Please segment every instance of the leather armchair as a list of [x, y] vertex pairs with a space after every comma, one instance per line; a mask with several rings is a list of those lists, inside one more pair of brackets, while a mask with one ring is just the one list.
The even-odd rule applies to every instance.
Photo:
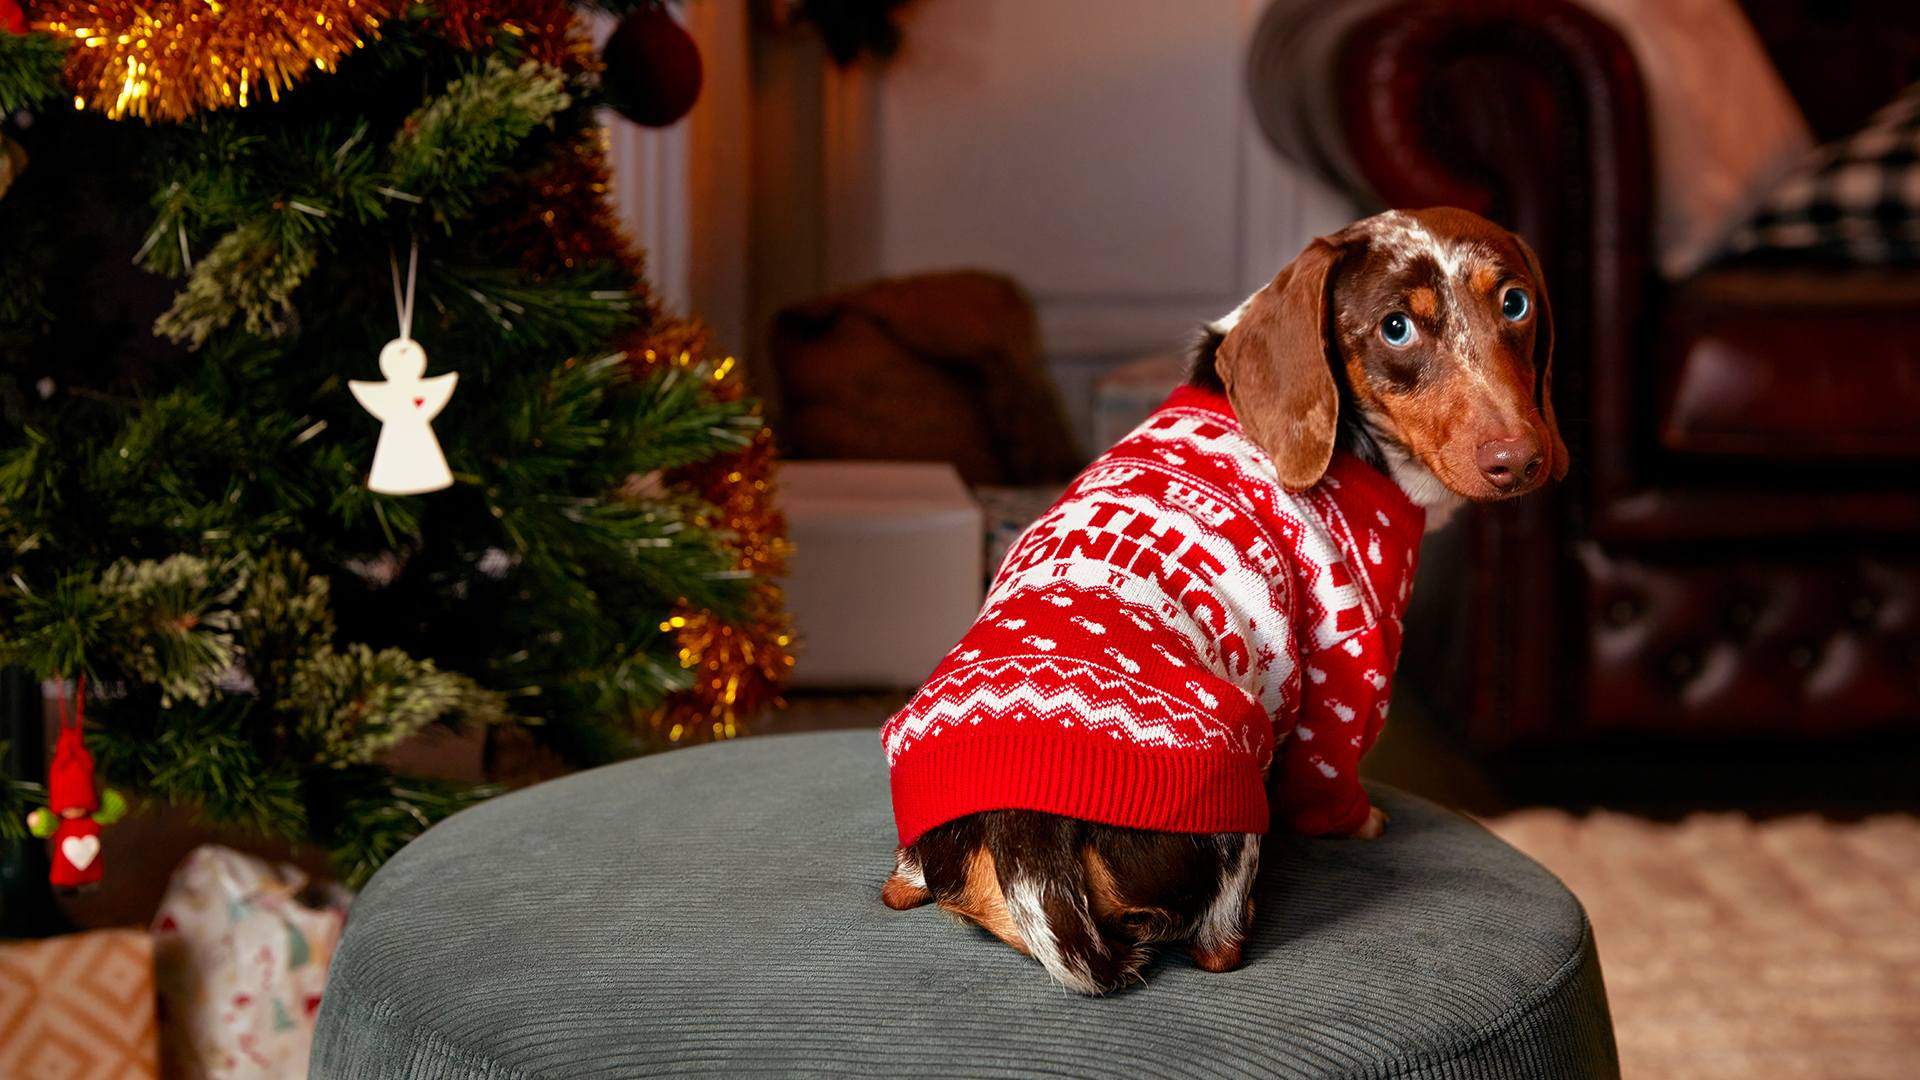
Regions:
[[1541, 255], [1557, 320], [1556, 405], [1573, 457], [1573, 474], [1548, 495], [1467, 511], [1461, 527], [1428, 540], [1405, 667], [1409, 681], [1447, 715], [1464, 717], [1470, 743], [1489, 750], [1570, 738], [1808, 736], [1920, 728], [1920, 422], [1920, 275], [1860, 270], [1850, 287], [1831, 272], [1789, 267], [1712, 270], [1689, 282], [1660, 283], [1652, 268], [1649, 111], [1633, 55], [1610, 25], [1566, 0], [1279, 0], [1256, 31], [1248, 66], [1256, 116], [1279, 151], [1372, 207], [1463, 205], [1522, 233]]

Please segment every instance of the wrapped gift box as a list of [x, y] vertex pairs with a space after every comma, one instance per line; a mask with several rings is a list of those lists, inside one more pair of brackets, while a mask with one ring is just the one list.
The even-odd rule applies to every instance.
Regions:
[[148, 933], [139, 930], [107, 929], [31, 941], [0, 942], [0, 1077], [153, 1077], [159, 1074], [159, 1044], [155, 1018], [153, 947]]
[[896, 462], [796, 461], [781, 466], [779, 484], [794, 550], [785, 587], [788, 607], [802, 641], [792, 680], [797, 687], [917, 687], [972, 622], [983, 597], [983, 515], [953, 468], [945, 464]]
[[164, 1004], [168, 1075], [183, 1080], [241, 1080], [248, 1077], [305, 1077], [316, 1014], [333, 951], [343, 929], [348, 895], [336, 887], [310, 898], [306, 875], [290, 864], [273, 865], [259, 858], [213, 844], [195, 849], [176, 870], [153, 922], [158, 990]]

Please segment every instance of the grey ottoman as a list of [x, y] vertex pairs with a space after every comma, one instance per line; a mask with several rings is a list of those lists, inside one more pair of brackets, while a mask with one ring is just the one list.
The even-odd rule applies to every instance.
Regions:
[[902, 913], [883, 908], [877, 890], [890, 865], [892, 828], [877, 734], [861, 731], [739, 740], [586, 772], [492, 801], [447, 820], [401, 852], [373, 879], [354, 908], [320, 1008], [313, 1077], [630, 1077], [662, 1075], [1575, 1078], [1618, 1076], [1617, 1061], [1594, 942], [1580, 905], [1553, 876], [1473, 823], [1392, 789], [1374, 792], [1394, 818], [1386, 838], [1372, 843], [1273, 837], [1266, 848], [1255, 929], [1242, 969], [1216, 976], [1170, 954], [1148, 968], [1146, 984], [1100, 1000], [1076, 996], [1049, 982], [1035, 963], [930, 907]]

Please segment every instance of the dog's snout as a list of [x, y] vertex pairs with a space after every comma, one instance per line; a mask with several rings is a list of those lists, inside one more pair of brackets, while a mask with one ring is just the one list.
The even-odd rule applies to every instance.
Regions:
[[1492, 439], [1480, 443], [1475, 454], [1476, 464], [1485, 478], [1498, 490], [1504, 493], [1515, 492], [1531, 485], [1539, 478], [1543, 462], [1539, 440], [1530, 433], [1517, 437]]

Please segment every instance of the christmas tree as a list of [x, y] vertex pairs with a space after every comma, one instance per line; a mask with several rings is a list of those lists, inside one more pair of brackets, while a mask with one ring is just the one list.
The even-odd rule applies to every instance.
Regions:
[[[700, 329], [661, 310], [612, 219], [599, 116], [603, 70], [573, 6], [560, 0], [346, 0], [220, 5], [176, 0], [0, 3], [0, 605], [0, 660], [44, 679], [89, 680], [86, 735], [105, 785], [199, 808], [208, 820], [325, 847], [345, 879], [358, 882], [425, 826], [493, 790], [395, 776], [383, 763], [393, 746], [433, 726], [513, 728], [575, 765], [604, 761], [674, 740], [722, 736], [775, 693], [789, 660], [772, 576], [784, 555], [780, 523], [769, 502], [770, 443], [731, 360], [709, 355]], [[382, 349], [399, 337], [418, 341], [429, 379], [457, 370], [458, 386], [431, 426], [453, 482], [432, 494], [377, 494], [367, 483], [382, 425], [356, 402], [350, 379], [382, 384]], [[0, 786], [0, 820], [17, 835], [32, 776]], [[664, 18], [656, 4], [603, 3], [611, 15]]]

